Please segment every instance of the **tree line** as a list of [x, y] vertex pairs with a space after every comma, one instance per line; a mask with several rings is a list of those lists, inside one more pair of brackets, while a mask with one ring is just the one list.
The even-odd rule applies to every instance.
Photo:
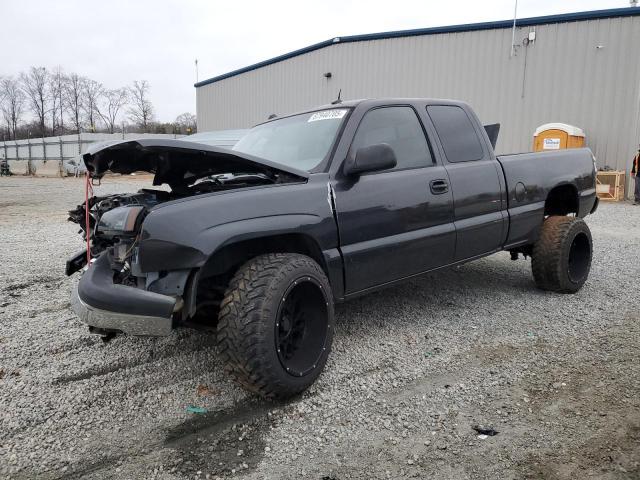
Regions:
[[101, 82], [75, 73], [65, 73], [60, 67], [50, 70], [44, 67], [31, 67], [17, 76], [0, 77], [0, 109], [2, 116], [2, 136], [4, 140], [17, 140], [32, 137], [42, 137], [84, 132], [102, 132], [167, 133], [188, 134], [196, 132], [196, 116], [190, 113], [183, 113], [172, 122], [158, 122], [155, 118], [154, 106], [149, 98], [150, 85], [146, 80], [134, 81], [130, 86], [113, 89], [106, 88]]

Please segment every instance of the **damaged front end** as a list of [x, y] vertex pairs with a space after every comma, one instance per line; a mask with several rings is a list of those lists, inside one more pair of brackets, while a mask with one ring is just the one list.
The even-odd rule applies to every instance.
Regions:
[[[70, 211], [68, 220], [78, 224], [82, 228], [79, 232], [84, 238], [89, 240], [90, 258], [95, 258], [108, 249], [111, 249], [115, 269], [116, 267], [130, 269], [129, 259], [133, 254], [142, 222], [144, 218], [152, 208], [162, 202], [170, 200], [168, 192], [149, 190], [143, 189], [136, 193], [130, 194], [119, 194], [104, 196], [90, 196], [86, 203], [79, 204], [75, 209]], [[75, 255], [67, 261], [65, 272], [68, 276], [80, 270], [87, 264], [87, 253], [86, 249]], [[123, 283], [128, 283], [123, 277]]]
[[[181, 272], [183, 279], [173, 291], [167, 292], [153, 284], [160, 279], [160, 273], [144, 274], [138, 269], [137, 252], [142, 222], [151, 209], [158, 204], [168, 200], [168, 192], [142, 190], [136, 193], [89, 197], [87, 203], [79, 205], [76, 209], [69, 212], [69, 220], [79, 224], [81, 228], [80, 233], [88, 240], [89, 256], [86, 249], [67, 260], [66, 274], [70, 275], [87, 267], [72, 297], [72, 307], [81, 319], [90, 326], [92, 332], [107, 335], [118, 332], [122, 332], [134, 335], [168, 335], [173, 327], [173, 314], [181, 305], [180, 295], [190, 271]], [[89, 269], [87, 265], [88, 259], [92, 259]]]
[[141, 171], [154, 174], [153, 184], [165, 189], [142, 189], [137, 192], [101, 196], [87, 195], [86, 201], [69, 212], [69, 220], [79, 225], [88, 249], [77, 253], [66, 262], [66, 275], [84, 271], [71, 300], [73, 309], [95, 334], [110, 335], [120, 332], [136, 335], [167, 335], [179, 323], [186, 320], [183, 309], [185, 295], [196, 272], [189, 268], [181, 268], [179, 259], [169, 262], [179, 267], [158, 271], [146, 271], [139, 260], [141, 249], [154, 250], [154, 239], [144, 232], [144, 219], [163, 204], [201, 195], [245, 188], [304, 181], [305, 173], [235, 152], [210, 146], [174, 140], [136, 140], [100, 147], [86, 153], [84, 159], [90, 177], [95, 180], [103, 177], [106, 172], [125, 174]]

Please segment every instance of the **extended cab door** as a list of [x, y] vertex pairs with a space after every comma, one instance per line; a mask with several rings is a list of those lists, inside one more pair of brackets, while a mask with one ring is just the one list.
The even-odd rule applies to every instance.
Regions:
[[452, 195], [444, 167], [435, 163], [421, 123], [414, 109], [407, 105], [374, 107], [367, 111], [360, 121], [347, 155], [354, 155], [359, 148], [385, 143], [391, 146], [397, 159], [397, 165], [394, 169], [349, 176], [339, 170], [333, 183], [333, 192], [345, 269], [345, 292], [350, 294], [432, 269], [452, 262], [455, 242]]
[[455, 225], [457, 236], [456, 241], [455, 262], [489, 253], [501, 249], [506, 237], [508, 222], [502, 207], [502, 198], [505, 187], [500, 167], [486, 141], [477, 119], [459, 105], [428, 105], [427, 112], [437, 133], [445, 160], [445, 167], [449, 177], [453, 194]]

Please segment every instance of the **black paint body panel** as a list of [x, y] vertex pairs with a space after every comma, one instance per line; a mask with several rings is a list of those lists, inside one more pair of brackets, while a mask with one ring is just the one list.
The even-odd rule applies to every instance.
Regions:
[[218, 192], [164, 203], [152, 209], [143, 222], [139, 252], [139, 260], [143, 272], [147, 272], [177, 268], [202, 267], [211, 254], [222, 247], [239, 241], [267, 236], [291, 233], [305, 234], [314, 240], [322, 251], [338, 248], [337, 232], [329, 200], [328, 174], [314, 174], [304, 183], [287, 184]]
[[450, 263], [454, 260], [455, 234], [453, 219], [453, 201], [451, 192], [435, 195], [428, 190], [431, 180], [446, 178], [446, 171], [442, 166], [429, 167], [364, 175], [355, 181], [348, 178], [334, 184], [337, 214], [342, 250], [345, 260], [346, 293], [351, 293], [437, 267], [443, 263]]
[[533, 243], [538, 237], [543, 220], [545, 203], [551, 190], [556, 187], [571, 186], [578, 195], [578, 216], [582, 218], [591, 213], [597, 199], [595, 185], [596, 172], [591, 151], [586, 148], [501, 156], [497, 159], [503, 170], [507, 185], [507, 201], [510, 224], [509, 234], [505, 244], [505, 248]]

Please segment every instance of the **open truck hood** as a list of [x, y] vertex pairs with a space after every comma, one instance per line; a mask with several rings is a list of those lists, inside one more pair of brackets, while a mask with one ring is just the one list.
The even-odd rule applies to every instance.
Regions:
[[286, 174], [304, 179], [309, 178], [309, 173], [264, 159], [220, 147], [181, 140], [165, 139], [139, 139], [106, 144], [90, 145], [83, 157], [87, 169], [92, 178], [100, 178], [107, 172], [126, 174], [143, 171], [155, 174], [153, 184], [158, 185], [166, 183], [172, 188], [188, 186], [200, 178], [212, 175], [230, 173], [235, 175], [245, 173], [262, 173], [268, 175]]

